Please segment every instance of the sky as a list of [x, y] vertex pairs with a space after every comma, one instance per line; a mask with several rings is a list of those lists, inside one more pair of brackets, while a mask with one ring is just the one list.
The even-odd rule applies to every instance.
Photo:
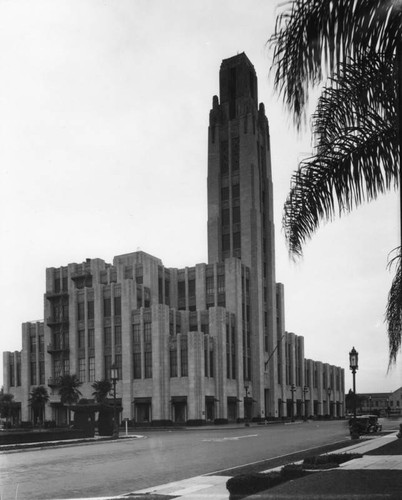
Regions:
[[21, 350], [21, 323], [43, 319], [45, 269], [98, 257], [110, 263], [115, 255], [141, 250], [160, 258], [166, 267], [184, 267], [207, 261], [207, 128], [213, 94], [219, 94], [219, 68], [222, 60], [244, 51], [256, 69], [259, 82], [259, 101], [264, 103], [270, 126], [276, 234], [276, 279], [285, 285], [285, 329], [305, 337], [305, 357], [344, 367], [346, 391], [353, 385], [347, 357], [353, 345], [359, 353], [359, 368], [356, 379], [357, 392], [391, 392], [402, 386], [402, 357], [388, 374], [388, 346], [384, 313], [393, 274], [387, 268], [388, 255], [399, 243], [398, 193], [392, 192], [340, 219], [322, 226], [305, 247], [303, 260], [290, 261], [281, 225], [282, 209], [289, 189], [291, 176], [299, 161], [312, 151], [309, 128], [297, 135], [291, 117], [274, 91], [270, 68], [272, 55], [266, 43], [273, 31], [279, 2], [271, 0], [0, 0], [0, 315], [0, 351]]

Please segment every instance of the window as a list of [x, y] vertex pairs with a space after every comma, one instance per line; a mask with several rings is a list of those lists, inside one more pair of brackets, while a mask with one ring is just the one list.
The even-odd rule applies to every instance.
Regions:
[[63, 371], [64, 375], [69, 375], [70, 373], [70, 363], [69, 359], [64, 359], [63, 362]]
[[119, 381], [120, 379], [121, 381], [123, 377], [122, 372], [122, 355], [120, 354], [116, 354], [115, 357], [115, 365], [117, 369], [117, 373]]
[[140, 344], [141, 325], [139, 324], [134, 324], [133, 327], [133, 344]]
[[192, 279], [188, 281], [188, 290], [189, 296], [195, 296], [195, 279]]
[[111, 375], [111, 371], [112, 359], [111, 355], [106, 355], [104, 358], [104, 368], [105, 372], [104, 373], [104, 377], [106, 380], [110, 380]]
[[36, 353], [36, 335], [32, 335], [30, 338], [30, 352], [34, 354]]
[[36, 371], [37, 364], [35, 361], [31, 361], [31, 371], [30, 376], [31, 374], [31, 385], [35, 385], [37, 384], [37, 380]]
[[236, 232], [234, 233], [233, 234], [233, 248], [236, 249], [241, 248], [241, 239], [240, 232]]
[[80, 302], [79, 304], [78, 302], [77, 315], [78, 321], [80, 321], [84, 320], [85, 316], [84, 314], [85, 308], [84, 302]]
[[14, 386], [15, 385], [14, 368], [14, 364], [12, 361], [9, 366], [9, 384], [10, 386]]
[[107, 347], [111, 346], [111, 327], [105, 327], [104, 330], [104, 343], [105, 347]]
[[43, 353], [44, 351], [44, 337], [45, 336], [41, 335], [39, 337], [39, 353]]
[[94, 301], [92, 300], [87, 302], [87, 317], [90, 321], [90, 319], [94, 319]]
[[103, 301], [104, 309], [104, 317], [110, 317], [111, 315], [111, 299], [109, 298], [104, 298], [104, 303]]
[[221, 221], [223, 226], [229, 225], [230, 223], [230, 210], [227, 208], [223, 208], [222, 211], [222, 221]]
[[240, 185], [238, 184], [236, 184], [232, 186], [232, 198], [235, 199], [239, 198], [240, 196]]
[[239, 223], [240, 221], [240, 206], [236, 206], [232, 208], [232, 212], [233, 224]]
[[178, 376], [177, 367], [177, 350], [175, 349], [171, 349], [170, 352], [170, 377], [176, 377]]
[[225, 291], [225, 275], [218, 275], [217, 279], [218, 293], [224, 293]]
[[184, 377], [188, 376], [188, 354], [187, 339], [182, 338], [181, 341], [181, 376]]
[[228, 234], [223, 234], [222, 237], [222, 251], [225, 252], [230, 250], [230, 235]]
[[212, 276], [206, 278], [206, 291], [207, 295], [213, 295], [214, 293], [214, 279]]
[[116, 325], [115, 328], [115, 345], [121, 345], [122, 343], [122, 334], [121, 325]]
[[207, 339], [208, 338], [204, 337], [204, 373], [205, 377], [207, 377], [209, 376], [208, 369], [208, 344]]
[[144, 323], [144, 342], [147, 343], [151, 343], [152, 341], [152, 323], [148, 322]]
[[121, 296], [117, 296], [119, 297], [114, 297], [114, 314], [117, 316], [121, 316]]
[[82, 329], [78, 331], [78, 348], [84, 348], [85, 346], [85, 330]]
[[141, 379], [141, 353], [139, 352], [135, 352], [133, 355], [133, 378], [136, 379]]
[[223, 174], [228, 172], [228, 141], [222, 141], [220, 146], [220, 157], [221, 173]]
[[229, 200], [229, 187], [222, 187], [221, 190], [221, 201], [225, 201]]
[[152, 378], [152, 351], [146, 351], [145, 354], [144, 359], [145, 367], [145, 378]]
[[39, 384], [44, 385], [45, 383], [45, 365], [43, 360], [40, 360], [39, 363]]
[[89, 348], [93, 348], [95, 347], [94, 330], [93, 328], [89, 328], [88, 331], [88, 346]]
[[184, 299], [185, 297], [185, 281], [178, 281], [178, 298], [180, 299]]
[[89, 382], [91, 382], [95, 381], [95, 358], [93, 357], [89, 357], [88, 362], [89, 360]]
[[79, 358], [78, 361], [78, 377], [81, 383], [86, 381], [85, 372], [85, 358]]
[[214, 355], [213, 350], [210, 350], [209, 353], [209, 357], [210, 357], [209, 361], [209, 365], [210, 373], [209, 372], [210, 377], [214, 377]]
[[62, 375], [62, 367], [61, 360], [59, 359], [55, 359], [54, 362], [54, 376], [56, 379]]
[[17, 361], [17, 377], [16, 384], [17, 386], [21, 386], [21, 361], [20, 354], [18, 354]]

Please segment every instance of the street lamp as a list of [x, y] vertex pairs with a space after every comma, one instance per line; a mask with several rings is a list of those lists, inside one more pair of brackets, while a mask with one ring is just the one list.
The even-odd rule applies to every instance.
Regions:
[[331, 388], [329, 388], [327, 389], [328, 399], [328, 414], [331, 418]]
[[249, 386], [247, 385], [244, 386], [245, 392], [244, 404], [245, 422], [245, 426], [249, 426], [248, 417], [248, 394]]
[[116, 383], [119, 377], [118, 374], [118, 369], [117, 367], [114, 363], [111, 367], [110, 373], [110, 377], [113, 384], [113, 404], [114, 402], [113, 411], [113, 438], [118, 438], [119, 432], [119, 428], [117, 420], [116, 394]]
[[291, 421], [294, 422], [294, 394], [296, 390], [296, 387], [293, 383], [291, 386], [292, 399], [291, 408]]
[[369, 402], [369, 413], [371, 414], [372, 401], [372, 397], [371, 394], [368, 398]]
[[354, 418], [356, 421], [356, 389], [355, 376], [356, 372], [358, 369], [358, 353], [355, 349], [354, 347], [353, 347], [349, 354], [350, 368], [352, 372], [353, 376], [353, 402]]
[[308, 385], [303, 387], [304, 403], [304, 420], [307, 421], [307, 407], [306, 394], [308, 393], [309, 389]]

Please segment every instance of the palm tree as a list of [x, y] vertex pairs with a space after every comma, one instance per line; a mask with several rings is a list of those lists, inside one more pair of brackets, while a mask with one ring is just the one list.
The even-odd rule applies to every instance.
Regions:
[[101, 380], [95, 381], [92, 385], [93, 390], [94, 388], [94, 392], [92, 394], [96, 402], [100, 404], [105, 403], [108, 395], [112, 389], [112, 383], [108, 380], [103, 379], [105, 380]]
[[[294, 0], [289, 9], [278, 16], [275, 32], [270, 41], [274, 48], [272, 68], [275, 72], [275, 87], [283, 96], [285, 104], [293, 114], [296, 126], [300, 130], [305, 122], [305, 114], [310, 88], [329, 77], [329, 86], [323, 90], [313, 120], [313, 130], [315, 137], [315, 155], [301, 163], [292, 178], [291, 190], [285, 203], [283, 222], [290, 253], [294, 256], [300, 256], [305, 242], [317, 229], [321, 221], [333, 219], [335, 212], [342, 214], [392, 188], [401, 185], [401, 154], [402, 120], [400, 92], [402, 88], [402, 41], [402, 10], [394, 0]], [[394, 362], [401, 345], [402, 288], [400, 266], [402, 248], [398, 248], [394, 260], [397, 270], [389, 295], [386, 317], [389, 341], [389, 367]], [[396, 126], [400, 122], [399, 132]]]
[[[79, 389], [82, 384], [74, 373], [73, 375], [66, 374], [61, 376], [58, 380], [58, 393], [60, 396], [60, 400], [63, 405], [69, 405], [77, 403], [80, 398], [82, 394]], [[69, 410], [68, 412], [68, 419], [69, 417]]]
[[10, 420], [11, 417], [13, 417], [15, 409], [14, 395], [10, 393], [5, 393], [2, 388], [0, 394], [0, 414], [1, 418], [6, 418], [6, 422], [7, 426], [8, 427]]
[[49, 401], [49, 395], [46, 387], [42, 386], [37, 386], [39, 387], [34, 387], [30, 393], [29, 402], [31, 407], [34, 412], [35, 416], [39, 415], [39, 421], [42, 426], [44, 419], [44, 411], [46, 403]]

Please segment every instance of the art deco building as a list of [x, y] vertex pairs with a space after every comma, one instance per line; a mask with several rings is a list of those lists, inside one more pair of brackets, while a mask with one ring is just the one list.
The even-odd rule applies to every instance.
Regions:
[[33, 387], [40, 384], [48, 386], [51, 396], [46, 417], [61, 422], [67, 418], [56, 389], [58, 377], [63, 374], [76, 374], [82, 383], [83, 397], [91, 398], [93, 381], [110, 377], [110, 366], [115, 362], [119, 371], [117, 394], [123, 408], [122, 417], [141, 422], [165, 422], [234, 421], [246, 418], [274, 418], [297, 415], [323, 415], [342, 416], [344, 412], [344, 372], [341, 368], [304, 359], [304, 338], [285, 332], [284, 287], [275, 281], [275, 262], [272, 177], [271, 170], [269, 128], [263, 104], [258, 104], [257, 79], [253, 66], [244, 53], [222, 61], [219, 97], [213, 96], [208, 139], [208, 263], [182, 269], [164, 267], [162, 261], [144, 252], [137, 252], [116, 256], [111, 265], [100, 259], [87, 259], [82, 263], [47, 269], [44, 315], [44, 322], [24, 323], [22, 330], [22, 352], [4, 353], [4, 386], [21, 404], [21, 420], [30, 420], [29, 394]]

